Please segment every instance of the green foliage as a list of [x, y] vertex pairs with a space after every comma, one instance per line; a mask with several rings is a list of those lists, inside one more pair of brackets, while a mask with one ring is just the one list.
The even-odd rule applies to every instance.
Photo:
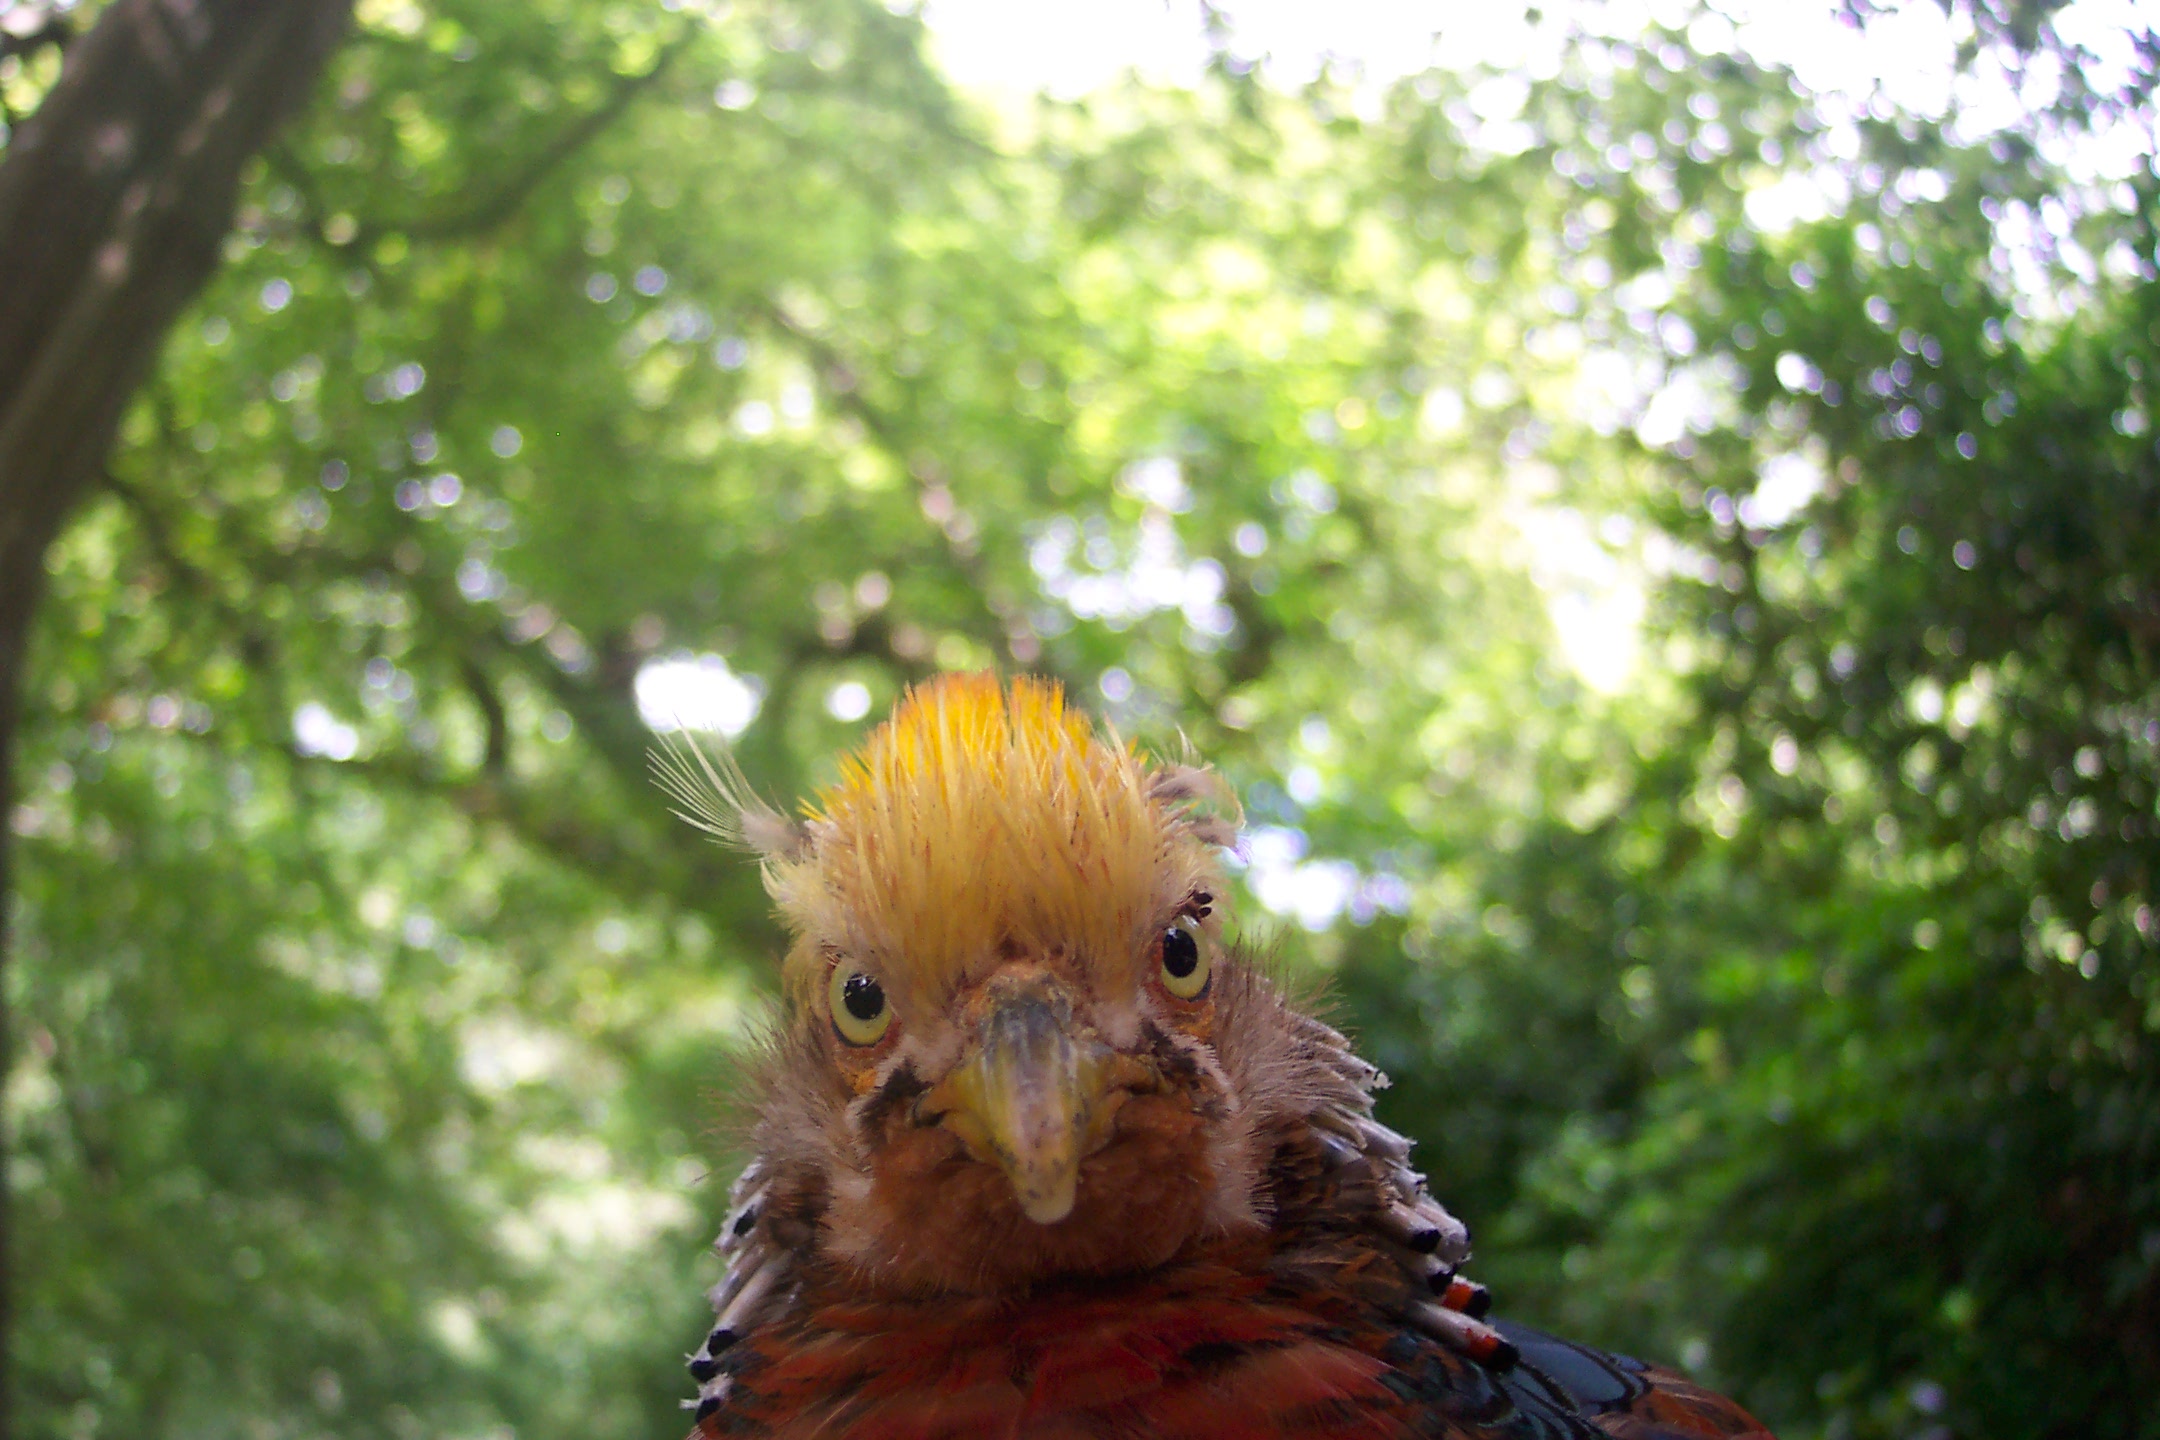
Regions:
[[[1787, 324], [1777, 347], [1729, 348], [1767, 444], [1809, 436], [1836, 479], [1796, 533], [1753, 530], [1718, 492], [1746, 482], [1731, 459], [1706, 445], [1681, 493], [1705, 501], [1681, 527], [1716, 561], [1721, 583], [1678, 598], [1704, 644], [1695, 727], [1680, 740], [1720, 838], [1692, 863], [1723, 903], [1752, 889], [1753, 955], [1702, 954], [1707, 1020], [1729, 1060], [1672, 1087], [1636, 1155], [1648, 1187], [1670, 1182], [1728, 1227], [1723, 1250], [1689, 1257], [1749, 1277], [1738, 1295], [1700, 1295], [1732, 1364], [1788, 1387], [1814, 1372], [1820, 1399], [1860, 1421], [1923, 1378], [1947, 1387], [1956, 1428], [2137, 1435], [2160, 1293], [2160, 1096], [2151, 1052], [2160, 750], [2160, 653], [2154, 650], [2160, 471], [2144, 428], [2144, 380], [2159, 344], [2147, 277], [2093, 285], [2066, 326], [2035, 323], [2014, 298], [1986, 284], [1987, 213], [2018, 200], [2018, 174], [1950, 155], [1951, 191], [1937, 208], [1879, 201], [1871, 215], [1767, 244], [1728, 267], [1717, 297], [1737, 325]], [[2154, 191], [2147, 175], [2128, 215], [2086, 238], [2150, 254]]]
[[[851, 0], [699, 7], [370, 3], [315, 108], [253, 180], [225, 273], [167, 347], [94, 504], [57, 547], [28, 700], [8, 1106], [26, 1434], [653, 1434], [673, 1426], [728, 1172], [728, 1062], [765, 1010], [775, 935], [753, 872], [670, 819], [645, 767], [668, 676], [697, 670], [757, 709], [736, 747], [763, 790], [801, 794], [913, 678], [983, 664], [1055, 673], [1152, 744], [1188, 736], [1249, 799], [1248, 929], [1321, 973], [1397, 1083], [1384, 1102], [1482, 1240], [1479, 1267], [1512, 1313], [1707, 1370], [1791, 1434], [2150, 1435], [2160, 1300], [2155, 1095], [2156, 479], [2144, 388], [2155, 345], [2151, 175], [2096, 189], [2050, 168], [2091, 94], [1980, 145], [1908, 116], [1846, 115], [1730, 54], [1581, 37], [1550, 77], [1423, 74], [1375, 98], [1333, 78], [1284, 94], [1226, 53], [1192, 91], [1141, 87], [991, 114], [949, 93], [912, 18]], [[1655, 592], [1643, 662], [1604, 668], [1551, 618], [1624, 603], [1632, 578]], [[1812, 224], [1758, 224], [1745, 200], [1815, 173], [1840, 177], [1849, 200]], [[2051, 206], [2080, 244], [2014, 269], [1999, 220]], [[1805, 509], [1773, 516], [1767, 475], [1823, 477]], [[1998, 33], [2045, 41], [2044, 11], [2011, 10]]]

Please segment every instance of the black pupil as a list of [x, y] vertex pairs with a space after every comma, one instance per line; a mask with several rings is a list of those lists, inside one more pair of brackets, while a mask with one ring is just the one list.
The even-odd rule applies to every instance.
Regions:
[[1165, 931], [1162, 938], [1162, 963], [1164, 971], [1173, 978], [1183, 979], [1193, 974], [1197, 966], [1199, 957], [1197, 943], [1193, 935], [1183, 928], [1173, 927]]
[[848, 977], [842, 988], [842, 1001], [849, 1014], [859, 1021], [872, 1021], [883, 1011], [885, 1003], [882, 988], [876, 980], [865, 974], [857, 973]]

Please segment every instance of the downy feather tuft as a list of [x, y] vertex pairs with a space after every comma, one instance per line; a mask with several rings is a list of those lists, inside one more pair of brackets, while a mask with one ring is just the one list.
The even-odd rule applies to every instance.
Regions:
[[711, 755], [687, 729], [676, 729], [651, 753], [650, 764], [656, 781], [677, 806], [672, 812], [689, 824], [730, 846], [749, 850], [767, 857], [783, 857], [799, 852], [808, 838], [805, 829], [756, 796], [731, 752], [723, 746]]

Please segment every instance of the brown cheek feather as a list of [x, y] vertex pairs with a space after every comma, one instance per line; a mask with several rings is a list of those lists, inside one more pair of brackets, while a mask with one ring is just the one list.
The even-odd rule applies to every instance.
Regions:
[[1204, 1198], [1216, 1184], [1205, 1157], [1205, 1120], [1183, 1103], [1162, 1096], [1135, 1096], [1119, 1110], [1116, 1142], [1082, 1164], [1078, 1207], [1070, 1219], [1040, 1226], [1021, 1213], [1006, 1177], [993, 1167], [972, 1161], [949, 1131], [913, 1127], [899, 1118], [886, 1133], [871, 1182], [860, 1198], [836, 1196], [825, 1224], [840, 1251], [878, 1258], [862, 1277], [872, 1286], [891, 1294], [982, 1293], [1015, 1289], [1058, 1275], [1108, 1276], [1146, 1270], [1168, 1261], [1196, 1236], [1205, 1214]]

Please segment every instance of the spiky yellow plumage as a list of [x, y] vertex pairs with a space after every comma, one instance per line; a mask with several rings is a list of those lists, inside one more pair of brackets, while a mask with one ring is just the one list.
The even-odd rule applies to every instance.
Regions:
[[836, 948], [876, 968], [897, 1004], [918, 1010], [941, 1002], [1012, 952], [1068, 948], [1093, 967], [1126, 963], [1145, 950], [1145, 934], [1186, 893], [1215, 884], [1214, 829], [1194, 815], [1192, 786], [1165, 788], [1139, 751], [1096, 735], [1086, 718], [1067, 709], [1057, 685], [1023, 678], [1007, 689], [989, 675], [945, 677], [913, 692], [842, 768], [842, 780], [819, 793], [809, 813], [807, 846], [767, 861], [768, 886], [798, 939], [786, 963], [791, 990], [816, 986], [822, 954]]
[[1147, 951], [1146, 934], [1188, 893], [1218, 885], [1215, 851], [1235, 834], [1236, 800], [1204, 770], [1180, 764], [1159, 765], [1069, 708], [1055, 682], [976, 674], [942, 676], [912, 690], [858, 751], [842, 760], [839, 781], [819, 791], [794, 826], [752, 800], [738, 776], [719, 763], [677, 753], [664, 775], [696, 824], [763, 851], [765, 882], [795, 938], [784, 966], [788, 988], [799, 1000], [815, 992], [831, 953], [844, 953], [873, 969], [900, 1006], [922, 1014], [1016, 950], [1073, 952], [1089, 966], [1128, 965]]

